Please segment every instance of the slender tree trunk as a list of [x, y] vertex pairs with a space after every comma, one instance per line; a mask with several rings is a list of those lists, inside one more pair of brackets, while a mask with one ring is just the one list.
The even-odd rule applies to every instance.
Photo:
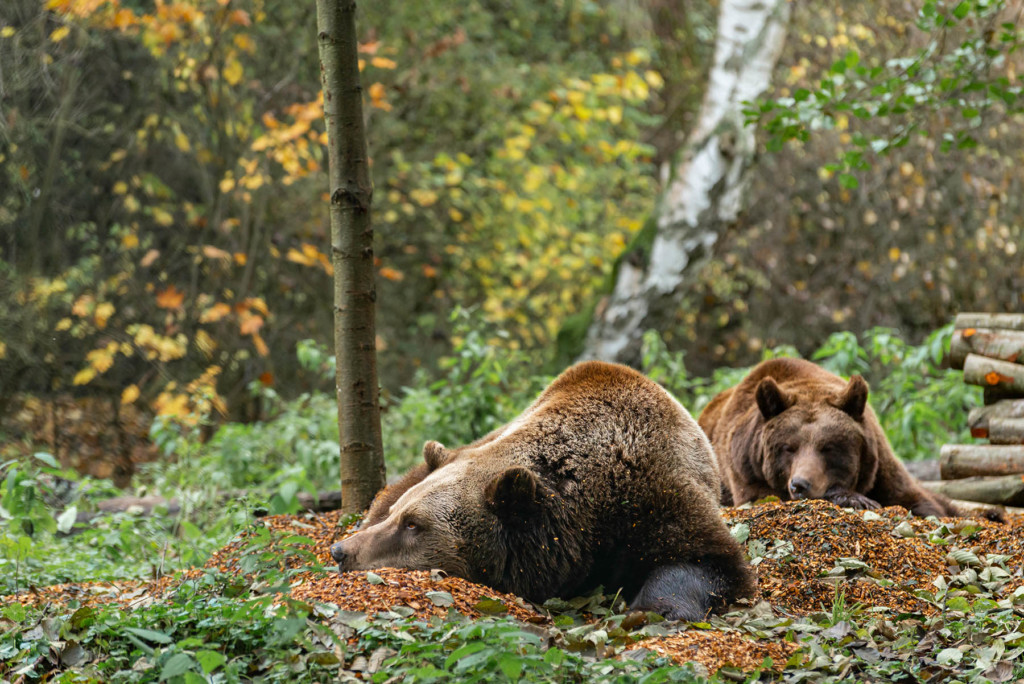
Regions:
[[715, 56], [698, 122], [673, 165], [669, 181], [656, 212], [656, 234], [649, 252], [621, 260], [613, 292], [596, 308], [583, 350], [583, 357], [611, 360], [635, 365], [639, 363], [642, 332], [651, 328], [660, 329], [671, 323], [699, 265], [706, 261], [724, 229], [734, 222], [745, 205], [746, 173], [753, 160], [756, 146], [754, 130], [744, 125], [743, 102], [756, 99], [767, 89], [783, 45], [790, 12], [788, 0], [723, 0], [720, 8]]
[[63, 243], [63, 232], [55, 227], [50, 230], [44, 228], [48, 209], [55, 204], [53, 190], [59, 166], [63, 156], [63, 146], [68, 127], [71, 111], [77, 95], [77, 88], [80, 80], [77, 70], [70, 66], [65, 66], [65, 75], [62, 81], [60, 99], [53, 136], [50, 141], [49, 155], [43, 173], [39, 195], [35, 198], [27, 233], [33, 245], [34, 269], [38, 272], [58, 272], [65, 267], [58, 247]]
[[350, 513], [366, 510], [375, 494], [385, 483], [376, 365], [375, 298], [373, 235], [370, 210], [372, 193], [365, 136], [355, 23], [356, 3], [352, 0], [317, 0], [318, 39], [325, 114], [328, 135], [332, 261], [334, 272], [336, 379], [340, 439], [342, 511]]

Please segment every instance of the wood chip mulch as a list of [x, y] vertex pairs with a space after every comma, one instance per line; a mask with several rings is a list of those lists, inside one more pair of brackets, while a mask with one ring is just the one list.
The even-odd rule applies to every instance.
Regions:
[[[760, 600], [766, 601], [780, 614], [797, 616], [829, 611], [840, 589], [848, 606], [882, 607], [895, 613], [935, 614], [936, 607], [912, 594], [917, 589], [932, 589], [935, 578], [955, 572], [947, 558], [951, 548], [907, 533], [925, 534], [936, 530], [937, 522], [909, 517], [902, 508], [888, 508], [868, 514], [839, 508], [824, 501], [791, 503], [773, 502], [740, 509], [722, 509], [729, 524], [745, 523], [749, 528], [749, 542], [760, 541], [766, 550], [757, 567]], [[399, 607], [414, 620], [445, 616], [450, 608], [471, 617], [500, 614], [535, 623], [547, 621], [543, 613], [521, 599], [461, 579], [431, 572], [390, 569], [339, 574], [332, 569], [329, 547], [350, 531], [338, 527], [339, 512], [265, 517], [257, 523], [292, 539], [290, 549], [306, 549], [312, 553], [286, 554], [272, 543], [263, 550], [264, 558], [280, 553], [282, 562], [295, 569], [309, 566], [314, 556], [328, 571], [302, 570], [292, 578], [291, 597], [309, 603], [333, 603], [341, 610], [375, 614]], [[745, 670], [760, 668], [768, 656], [775, 670], [782, 666], [798, 646], [787, 642], [754, 639], [739, 632], [692, 629], [669, 636], [647, 638], [637, 644], [680, 662], [696, 660], [713, 672], [726, 664]], [[13, 596], [0, 597], [0, 604], [17, 601], [27, 606], [62, 606], [74, 601], [85, 606], [114, 603], [130, 609], [170, 597], [185, 581], [200, 576], [204, 570], [196, 568], [172, 577], [140, 582], [96, 582], [39, 587]], [[982, 520], [947, 520], [951, 533], [962, 532], [955, 544], [978, 555], [999, 553], [1010, 557], [1005, 566], [1015, 577], [1004, 592], [1023, 584], [1021, 567], [1024, 562], [1024, 516], [1010, 516], [1005, 525]], [[206, 567], [238, 574], [249, 531], [211, 556]], [[834, 571], [841, 559], [856, 559], [867, 565], [838, 574]], [[296, 545], [295, 536], [307, 538], [314, 543]], [[884, 587], [879, 580], [892, 581]]]
[[487, 614], [508, 616], [522, 621], [535, 623], [546, 622], [547, 618], [518, 596], [503, 593], [454, 577], [439, 575], [430, 572], [383, 568], [372, 572], [384, 582], [376, 585], [368, 581], [366, 572], [328, 573], [302, 573], [292, 585], [290, 594], [293, 598], [312, 603], [331, 603], [346, 611], [356, 611], [371, 614], [388, 611], [395, 606], [406, 606], [412, 609], [417, 618], [443, 617], [448, 613], [447, 597], [439, 596], [434, 592], [445, 592], [454, 600], [450, 607], [465, 615], [477, 616], [482, 614], [476, 607], [483, 599], [495, 599], [503, 605], [490, 604], [494, 608]]
[[780, 671], [799, 646], [794, 642], [758, 640], [743, 636], [739, 633], [715, 630], [689, 630], [675, 635], [644, 640], [638, 644], [671, 659], [677, 663], [694, 662], [701, 663], [711, 674], [724, 667], [733, 667], [747, 672], [763, 667], [767, 658], [771, 659], [769, 670]]
[[[934, 531], [938, 525], [926, 519], [910, 517], [904, 509], [895, 506], [868, 513], [840, 508], [828, 502], [815, 500], [806, 502], [773, 502], [742, 509], [724, 508], [723, 515], [731, 524], [744, 523], [750, 527], [750, 539], [761, 539], [770, 547], [775, 539], [792, 543], [792, 550], [779, 553], [775, 559], [769, 551], [757, 567], [760, 597], [779, 610], [798, 615], [830, 610], [838, 588], [843, 592], [848, 607], [860, 602], [864, 607], [886, 607], [897, 613], [934, 614], [938, 609], [913, 595], [917, 589], [934, 590], [933, 581], [944, 573], [949, 574], [950, 563], [945, 558], [952, 547], [934, 544], [918, 537], [902, 537], [894, 531], [904, 521], [919, 535]], [[945, 519], [950, 530], [971, 528], [958, 546], [980, 554], [1010, 555], [1009, 564], [1019, 571], [1024, 560], [1024, 516], [1009, 516], [1005, 524], [979, 519]], [[841, 559], [858, 559], [870, 568], [861, 573], [854, 572], [838, 577], [825, 577]], [[880, 586], [878, 579], [890, 580], [893, 586]]]

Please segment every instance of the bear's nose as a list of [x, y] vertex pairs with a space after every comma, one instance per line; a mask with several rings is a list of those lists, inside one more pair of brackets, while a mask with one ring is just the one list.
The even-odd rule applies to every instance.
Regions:
[[342, 541], [332, 545], [330, 549], [330, 553], [333, 559], [341, 566], [348, 556], [344, 550]]
[[809, 481], [801, 477], [794, 477], [789, 483], [788, 488], [793, 499], [800, 499], [805, 498], [807, 492], [811, 486]]

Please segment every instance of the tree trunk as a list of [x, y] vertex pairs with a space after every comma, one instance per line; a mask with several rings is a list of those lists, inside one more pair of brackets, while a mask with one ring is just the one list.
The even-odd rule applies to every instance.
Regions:
[[1014, 363], [1024, 362], [1024, 331], [967, 328], [955, 330], [950, 343], [950, 366], [955, 369], [962, 369], [967, 355], [972, 353], [987, 357]]
[[921, 481], [924, 487], [934, 492], [940, 493], [950, 498], [999, 505], [1020, 506], [1024, 505], [1024, 476], [1018, 475], [1010, 475], [998, 477], [975, 477], [955, 480], [941, 481]]
[[60, 102], [56, 114], [56, 120], [53, 135], [49, 142], [49, 152], [42, 176], [41, 190], [34, 198], [30, 221], [25, 232], [33, 242], [32, 252], [34, 270], [41, 273], [62, 271], [66, 262], [59, 252], [59, 245], [63, 244], [62, 231], [56, 226], [47, 227], [46, 220], [48, 210], [59, 204], [59, 199], [53, 196], [53, 189], [65, 151], [63, 147], [69, 124], [70, 115], [76, 100], [78, 86], [81, 80], [77, 69], [66, 67], [61, 89]]
[[989, 437], [990, 424], [993, 419], [1006, 418], [1024, 418], [1024, 399], [1000, 401], [987, 406], [974, 408], [969, 412], [968, 423], [972, 436], [978, 438], [985, 438]]
[[352, 0], [317, 0], [318, 39], [325, 114], [328, 137], [332, 261], [334, 272], [336, 379], [340, 441], [342, 510], [347, 513], [360, 512], [368, 507], [375, 494], [385, 483], [376, 364], [375, 299], [373, 236], [370, 211], [372, 192], [364, 126], [355, 21], [356, 3]]
[[942, 480], [952, 480], [969, 477], [1007, 475], [1024, 473], [1024, 447], [980, 445], [943, 445], [940, 454], [940, 476]]
[[709, 257], [723, 230], [734, 222], [744, 207], [747, 171], [753, 161], [756, 145], [754, 130], [744, 125], [743, 102], [757, 99], [769, 86], [770, 78], [784, 43], [790, 8], [787, 0], [766, 0], [760, 3], [723, 0], [720, 9], [714, 61], [709, 75], [708, 86], [696, 126], [674, 162], [669, 181], [656, 210], [656, 232], [649, 254], [635, 253], [620, 261], [613, 292], [596, 307], [581, 356], [639, 365], [642, 333], [648, 328], [662, 329], [674, 319], [681, 301], [692, 284], [692, 276]]
[[985, 328], [991, 328], [1024, 331], [1024, 314], [998, 314], [976, 313], [961, 313], [956, 316], [954, 323], [954, 329]]
[[1013, 393], [1019, 396], [1024, 394], [1024, 366], [981, 356], [974, 354], [970, 354], [965, 358], [963, 373], [966, 383]]

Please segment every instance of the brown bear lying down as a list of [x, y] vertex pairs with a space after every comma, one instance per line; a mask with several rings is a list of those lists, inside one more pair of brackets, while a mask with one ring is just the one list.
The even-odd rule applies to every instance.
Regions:
[[620, 587], [635, 609], [661, 612], [671, 619], [702, 619], [709, 611], [754, 592], [754, 576], [718, 511], [719, 479], [710, 444], [688, 412], [660, 386], [627, 367], [590, 361], [572, 367], [556, 379], [519, 418], [471, 445], [450, 451], [434, 441], [424, 447], [424, 464], [377, 499], [362, 530], [330, 549], [342, 572], [389, 566], [443, 571], [539, 602], [552, 597], [572, 597], [601, 586], [610, 591]]
[[947, 498], [923, 489], [895, 456], [872, 409], [867, 404], [868, 384], [856, 374], [847, 382], [809, 361], [784, 358], [765, 361], [753, 369], [740, 383], [714, 397], [698, 420], [714, 447], [724, 484], [721, 500], [724, 505], [738, 505], [772, 495], [784, 499], [825, 499], [845, 507], [867, 509], [895, 505], [903, 506], [918, 516], [959, 516], [959, 511]]

